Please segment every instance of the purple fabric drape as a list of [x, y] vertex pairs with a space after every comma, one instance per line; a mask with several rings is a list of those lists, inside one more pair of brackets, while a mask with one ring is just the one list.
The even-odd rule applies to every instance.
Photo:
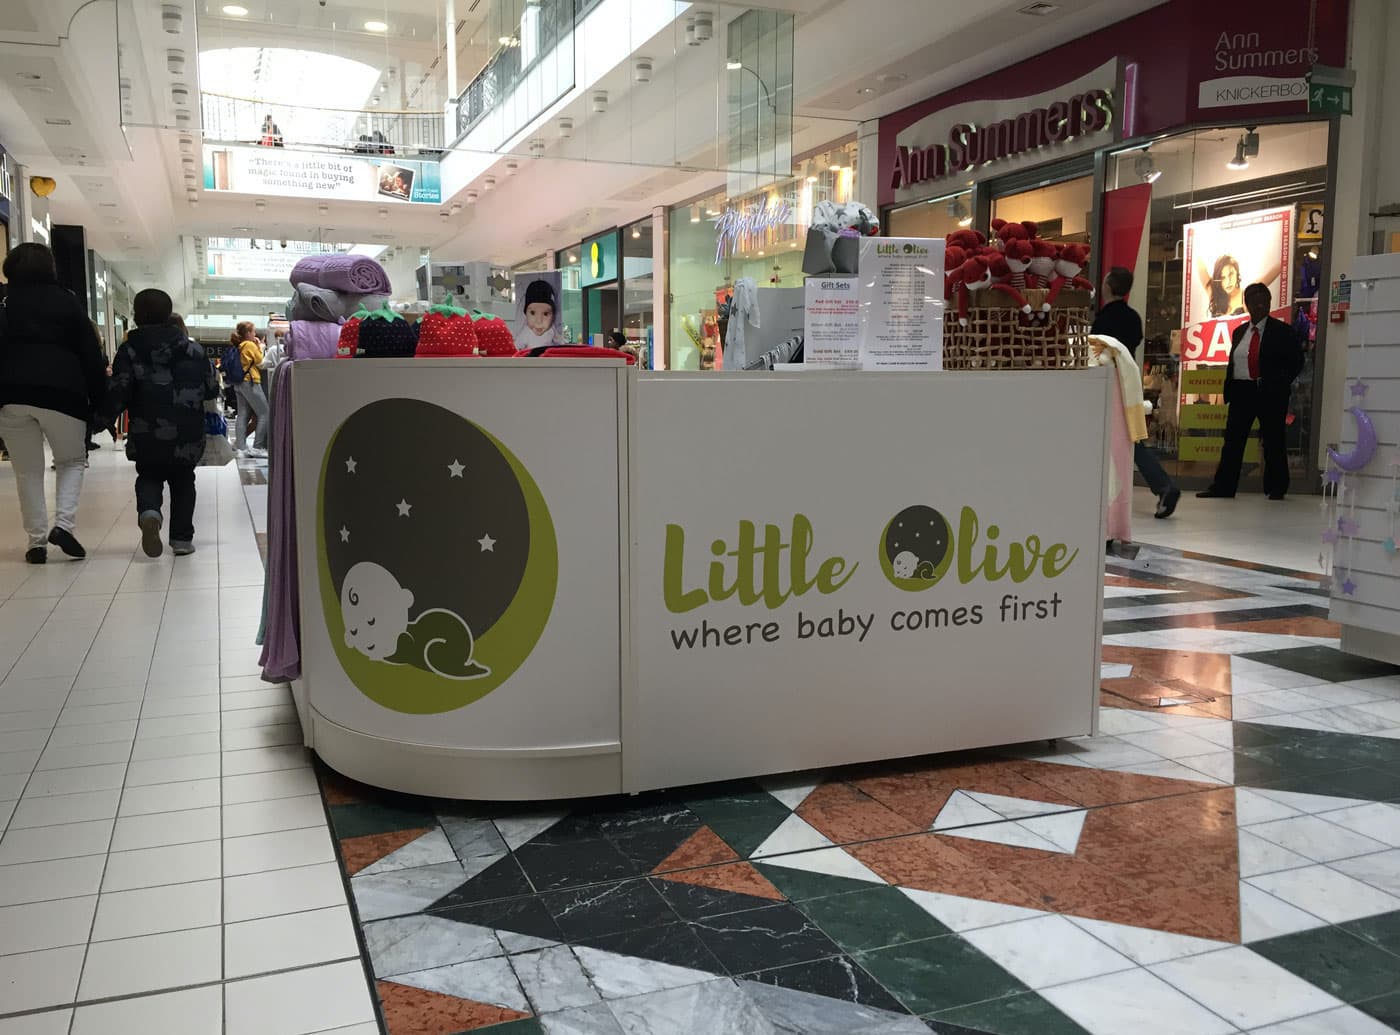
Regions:
[[336, 357], [341, 327], [340, 322], [318, 322], [303, 320], [292, 320], [286, 338], [288, 358], [293, 360], [312, 359], [332, 359]]
[[297, 547], [292, 424], [292, 386], [295, 363], [285, 360], [277, 369], [273, 385], [272, 451], [269, 462], [268, 513], [268, 535], [266, 629], [260, 661], [263, 679], [272, 682], [285, 682], [301, 677]]

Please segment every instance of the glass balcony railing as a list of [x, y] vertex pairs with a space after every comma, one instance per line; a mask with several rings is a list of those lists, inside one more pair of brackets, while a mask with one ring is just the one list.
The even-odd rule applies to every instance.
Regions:
[[440, 112], [338, 109], [275, 103], [205, 92], [201, 96], [203, 134], [205, 141], [232, 144], [255, 144], [356, 154], [438, 157], [444, 147], [444, 119]]

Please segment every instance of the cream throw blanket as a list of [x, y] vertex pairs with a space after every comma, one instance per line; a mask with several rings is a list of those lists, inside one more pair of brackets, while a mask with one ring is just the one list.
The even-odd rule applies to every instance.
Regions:
[[1117, 371], [1129, 437], [1132, 442], [1144, 441], [1148, 436], [1141, 373], [1130, 351], [1117, 339], [1104, 335], [1091, 335], [1089, 339], [1091, 350], [1090, 362], [1096, 365], [1113, 365]]

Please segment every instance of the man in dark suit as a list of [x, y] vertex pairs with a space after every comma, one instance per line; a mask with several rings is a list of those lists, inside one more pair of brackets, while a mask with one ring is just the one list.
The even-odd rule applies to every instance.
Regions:
[[1231, 498], [1236, 494], [1246, 443], [1254, 420], [1259, 420], [1262, 449], [1264, 490], [1270, 500], [1282, 500], [1290, 486], [1285, 441], [1286, 418], [1292, 385], [1303, 368], [1303, 350], [1291, 325], [1270, 317], [1271, 293], [1265, 285], [1256, 283], [1245, 289], [1244, 298], [1250, 320], [1235, 330], [1224, 390], [1228, 411], [1222, 455], [1210, 488], [1197, 494], [1200, 498]]
[[[1092, 324], [1091, 333], [1113, 337], [1134, 353], [1143, 340], [1143, 327], [1140, 315], [1128, 305], [1127, 299], [1134, 281], [1132, 271], [1117, 265], [1105, 277], [1103, 288], [1104, 303]], [[1181, 493], [1145, 441], [1134, 442], [1135, 463], [1151, 491], [1159, 498], [1154, 517], [1160, 519], [1168, 518], [1174, 513]]]

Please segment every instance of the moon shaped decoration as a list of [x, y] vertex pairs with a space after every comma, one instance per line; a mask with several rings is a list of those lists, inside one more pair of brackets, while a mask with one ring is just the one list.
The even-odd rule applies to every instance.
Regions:
[[1377, 433], [1371, 420], [1365, 411], [1360, 407], [1352, 407], [1348, 411], [1354, 418], [1357, 428], [1357, 442], [1354, 448], [1343, 454], [1329, 447], [1327, 453], [1332, 462], [1343, 471], [1354, 472], [1363, 468], [1373, 459], [1378, 447]]

